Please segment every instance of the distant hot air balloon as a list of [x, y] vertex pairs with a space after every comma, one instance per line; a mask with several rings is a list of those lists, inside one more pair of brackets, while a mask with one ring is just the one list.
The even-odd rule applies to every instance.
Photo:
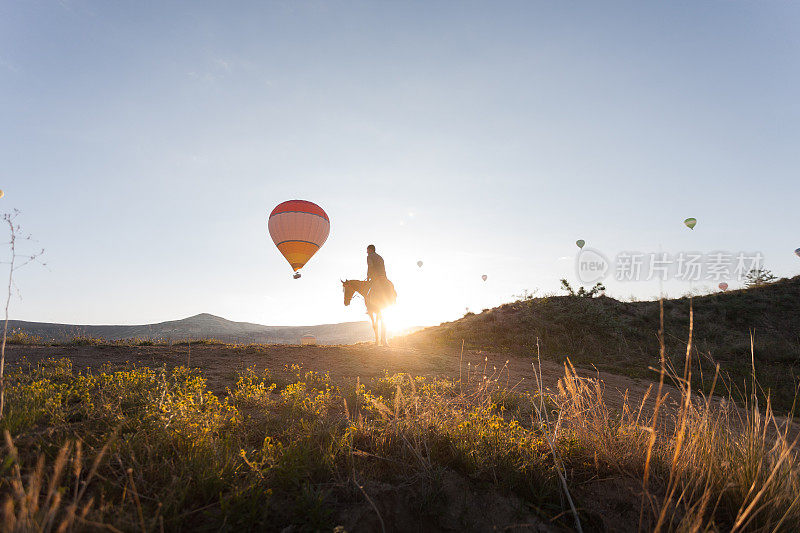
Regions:
[[795, 254], [799, 257], [800, 257], [800, 248], [799, 248], [795, 250]]
[[0, 197], [1, 199], [4, 195], [4, 193], [1, 189], [0, 191]]
[[481, 276], [481, 279], [485, 282], [488, 278], [488, 276], [484, 274], [484, 275]]
[[685, 219], [684, 224], [688, 227], [693, 230], [693, 229], [697, 223], [697, 222], [696, 218], [689, 218]]
[[423, 262], [421, 261], [417, 261], [417, 266], [421, 268], [423, 266]]
[[576, 241], [576, 245], [580, 248], [582, 249], [584, 247], [585, 243], [586, 242], [582, 239], [580, 239]]
[[275, 207], [269, 217], [268, 224], [269, 232], [276, 246], [289, 263], [295, 272], [294, 279], [301, 277], [299, 271], [325, 242], [329, 234], [330, 224], [328, 216], [322, 208], [312, 202], [301, 200], [291, 200], [282, 203]]
[[725, 282], [721, 282], [718, 286], [722, 291], [726, 291], [728, 288], [728, 284]]

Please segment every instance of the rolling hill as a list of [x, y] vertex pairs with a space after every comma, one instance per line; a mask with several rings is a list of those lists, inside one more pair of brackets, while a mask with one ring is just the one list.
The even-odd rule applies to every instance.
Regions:
[[226, 342], [249, 343], [282, 343], [291, 344], [298, 343], [302, 335], [309, 334], [314, 335], [320, 344], [349, 344], [373, 340], [373, 331], [368, 321], [306, 326], [269, 326], [251, 323], [231, 321], [208, 313], [203, 313], [183, 319], [145, 325], [78, 325], [32, 322], [13, 320], [9, 321], [9, 330], [19, 330], [52, 341], [61, 341], [68, 340], [76, 336], [89, 336], [112, 340], [137, 338], [161, 341], [216, 339]]
[[[575, 365], [638, 377], [654, 377], [654, 372], [648, 368], [659, 366], [659, 305], [657, 301], [623, 302], [609, 297], [589, 298], [569, 296], [523, 299], [414, 333], [404, 338], [403, 342], [413, 346], [460, 348], [463, 339], [467, 348], [536, 356], [537, 343], [543, 357], [560, 363], [569, 358]], [[706, 386], [717, 362], [735, 386], [740, 387], [751, 371], [751, 332], [753, 333], [756, 376], [763, 386], [770, 389], [773, 400], [781, 407], [791, 407], [800, 374], [800, 275], [755, 288], [716, 293], [692, 298], [694, 313], [694, 378]], [[664, 300], [665, 342], [668, 356], [675, 367], [682, 370], [688, 336], [690, 298]]]

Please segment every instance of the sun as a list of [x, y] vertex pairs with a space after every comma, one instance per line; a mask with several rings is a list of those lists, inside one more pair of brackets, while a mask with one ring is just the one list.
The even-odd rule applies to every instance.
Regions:
[[388, 331], [390, 336], [402, 335], [412, 328], [426, 327], [438, 324], [443, 321], [442, 317], [446, 314], [445, 310], [436, 308], [433, 302], [415, 302], [413, 306], [410, 302], [399, 303], [387, 308], [382, 311]]
[[388, 328], [389, 335], [393, 336], [401, 334], [410, 327], [420, 326], [419, 320], [415, 313], [406, 306], [397, 304], [383, 310], [382, 313]]

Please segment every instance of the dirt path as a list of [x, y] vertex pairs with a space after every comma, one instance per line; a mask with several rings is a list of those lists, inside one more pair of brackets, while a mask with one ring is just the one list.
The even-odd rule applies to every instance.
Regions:
[[[521, 391], [536, 390], [531, 358], [476, 351], [455, 352], [431, 351], [405, 347], [377, 347], [365, 344], [341, 346], [299, 346], [295, 345], [241, 346], [222, 345], [166, 346], [10, 346], [7, 350], [8, 362], [13, 365], [24, 358], [31, 362], [49, 358], [68, 357], [76, 368], [98, 370], [108, 363], [114, 368], [130, 363], [146, 366], [170, 366], [187, 365], [200, 370], [213, 390], [220, 392], [235, 384], [236, 374], [251, 366], [260, 372], [266, 369], [279, 374], [285, 367], [297, 364], [304, 369], [322, 373], [329, 372], [334, 382], [342, 385], [353, 382], [359, 377], [364, 383], [388, 373], [404, 372], [416, 376], [457, 378], [476, 371], [490, 375], [503, 369], [500, 382]], [[602, 372], [598, 374], [605, 387], [607, 404], [620, 409], [626, 390], [631, 401], [638, 404], [651, 382]], [[551, 361], [542, 361], [541, 365], [544, 387], [555, 390], [558, 380], [564, 376], [564, 367]], [[578, 370], [579, 376], [598, 377], [597, 373]]]

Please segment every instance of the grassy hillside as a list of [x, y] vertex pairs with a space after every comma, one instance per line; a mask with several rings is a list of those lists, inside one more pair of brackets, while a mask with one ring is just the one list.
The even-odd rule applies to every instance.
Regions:
[[[657, 367], [659, 359], [659, 302], [623, 302], [606, 297], [592, 299], [569, 296], [558, 297], [527, 298], [410, 335], [404, 340], [412, 345], [461, 346], [462, 338], [468, 348], [507, 351], [522, 354], [535, 353], [538, 338], [542, 356], [558, 361], [569, 359], [575, 364], [633, 376], [654, 376], [648, 367]], [[783, 410], [791, 407], [800, 369], [800, 276], [756, 288], [719, 293], [693, 298], [695, 376], [698, 384], [707, 386], [716, 361], [729, 375], [734, 386], [749, 378], [751, 365], [750, 332], [754, 331], [756, 374], [763, 387], [770, 390], [776, 405]], [[682, 368], [688, 335], [690, 299], [664, 300], [665, 340], [668, 355], [677, 368]]]

